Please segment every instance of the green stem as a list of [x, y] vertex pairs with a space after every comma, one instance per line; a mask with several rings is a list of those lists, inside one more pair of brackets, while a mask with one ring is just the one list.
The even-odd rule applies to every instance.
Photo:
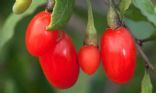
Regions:
[[88, 21], [86, 30], [85, 39], [84, 43], [87, 45], [93, 45], [97, 46], [97, 35], [96, 28], [95, 28], [93, 15], [91, 1], [89, 0], [85, 0], [87, 1], [88, 9]]
[[115, 6], [112, 2], [112, 0], [109, 0], [109, 9], [107, 15], [107, 21], [108, 25], [110, 28], [115, 29], [119, 27], [120, 26], [121, 26], [120, 16], [119, 15], [116, 9], [114, 8]]
[[89, 25], [94, 26], [94, 21], [92, 9], [91, 1], [89, 0], [87, 0], [88, 8], [88, 24], [91, 24]]

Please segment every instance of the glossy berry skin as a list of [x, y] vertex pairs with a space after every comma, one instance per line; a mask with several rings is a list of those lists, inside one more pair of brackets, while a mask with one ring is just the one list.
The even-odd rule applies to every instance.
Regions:
[[97, 47], [92, 45], [85, 45], [81, 47], [79, 52], [78, 55], [78, 59], [80, 66], [85, 73], [89, 75], [93, 75], [91, 74], [95, 73], [99, 66], [100, 62], [100, 53]]
[[123, 84], [129, 81], [132, 77], [133, 76], [136, 65], [136, 52], [135, 43], [131, 35], [126, 28], [122, 27], [120, 27], [115, 30], [114, 30], [110, 28], [105, 31], [102, 36], [101, 43], [101, 50], [103, 65], [103, 67], [108, 78], [114, 82], [119, 84]]
[[25, 38], [26, 43], [26, 47], [29, 53], [34, 56], [40, 56], [47, 52], [48, 50], [49, 52], [49, 49], [53, 48], [56, 44], [57, 39], [58, 35], [58, 31], [54, 30], [55, 31], [47, 31], [46, 28], [50, 22], [50, 13], [47, 12], [47, 11], [43, 11], [41, 12], [36, 15], [35, 16], [30, 22], [27, 28], [26, 33], [26, 40]]
[[64, 89], [65, 89], [69, 88], [75, 84], [78, 78], [79, 72], [79, 66], [77, 60], [77, 56], [75, 48], [71, 40], [68, 35], [64, 33], [60, 36], [62, 36], [62, 38], [57, 44], [54, 49], [53, 49], [47, 53], [43, 56], [40, 57], [40, 61], [41, 67], [47, 79], [50, 83], [52, 85], [57, 88]]

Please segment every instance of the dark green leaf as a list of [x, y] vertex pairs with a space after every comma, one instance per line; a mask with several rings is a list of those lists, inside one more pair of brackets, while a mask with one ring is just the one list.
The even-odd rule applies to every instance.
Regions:
[[39, 5], [40, 4], [47, 2], [44, 0], [40, 0], [40, 2], [34, 1], [32, 3], [31, 8], [29, 8], [26, 12], [19, 16], [14, 14], [10, 14], [10, 15], [5, 22], [2, 28], [1, 30], [0, 28], [0, 51], [1, 49], [7, 41], [11, 39], [14, 34], [14, 29], [16, 25], [20, 20], [26, 16], [27, 16], [33, 13], [33, 12]]
[[133, 4], [139, 9], [140, 9], [140, 10], [144, 16], [146, 16], [148, 20], [154, 24], [156, 27], [156, 15], [155, 11], [154, 6], [151, 0], [133, 0]]
[[142, 81], [141, 89], [141, 93], [152, 93], [153, 88], [152, 85], [149, 74], [146, 70], [145, 73], [145, 74]]
[[139, 22], [128, 19], [125, 19], [126, 24], [130, 29], [134, 35], [137, 39], [144, 39], [148, 38], [153, 34], [155, 29], [152, 24], [149, 23], [145, 21], [139, 21]]
[[151, 36], [143, 40], [145, 42], [151, 41], [155, 41], [156, 39], [156, 32], [154, 32]]
[[70, 18], [72, 14], [73, 7], [75, 3], [75, 0], [55, 0], [55, 3], [51, 17], [51, 21], [48, 27], [47, 28], [48, 30], [59, 29], [61, 28], [67, 23]]

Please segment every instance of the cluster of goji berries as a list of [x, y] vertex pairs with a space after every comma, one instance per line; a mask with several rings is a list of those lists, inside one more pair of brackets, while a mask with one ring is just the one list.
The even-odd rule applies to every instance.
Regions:
[[58, 88], [65, 89], [70, 87], [74, 85], [76, 82], [78, 78], [79, 74], [79, 68], [81, 67], [82, 69], [86, 74], [91, 75], [96, 72], [100, 64], [100, 60], [102, 57], [102, 62], [104, 70], [108, 78], [114, 82], [120, 84], [128, 82], [132, 77], [134, 73], [136, 62], [136, 52], [135, 43], [132, 36], [131, 35], [125, 27], [120, 27], [115, 29], [109, 28], [104, 31], [101, 39], [100, 48], [96, 46], [92, 45], [86, 45], [82, 46], [77, 55], [76, 50], [74, 45], [72, 42], [71, 38], [63, 31], [57, 30], [51, 31], [47, 31], [46, 28], [50, 21], [51, 14], [47, 11], [43, 11], [39, 13], [32, 19], [27, 28], [26, 35], [26, 46], [30, 54], [39, 58], [40, 64], [43, 71], [47, 79], [50, 83], [52, 85]]

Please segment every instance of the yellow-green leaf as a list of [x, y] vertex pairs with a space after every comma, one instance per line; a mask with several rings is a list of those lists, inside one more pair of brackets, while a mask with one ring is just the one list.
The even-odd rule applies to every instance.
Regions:
[[154, 24], [156, 27], [156, 18], [155, 7], [151, 0], [133, 0], [133, 3], [135, 6], [136, 7], [139, 9], [140, 9], [141, 13], [145, 16], [146, 16], [148, 20]]
[[122, 15], [125, 13], [125, 12], [129, 7], [132, 1], [133, 0], [120, 0], [120, 3], [119, 8]]
[[146, 71], [145, 70], [145, 74], [142, 81], [141, 89], [141, 93], [152, 93], [153, 88], [152, 85], [149, 73]]

